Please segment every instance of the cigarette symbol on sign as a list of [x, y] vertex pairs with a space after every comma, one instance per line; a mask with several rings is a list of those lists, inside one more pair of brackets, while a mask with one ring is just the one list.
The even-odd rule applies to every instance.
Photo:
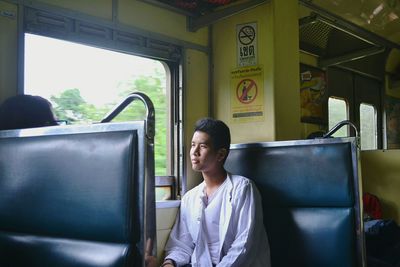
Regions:
[[240, 81], [237, 87], [236, 92], [237, 97], [240, 102], [244, 104], [248, 104], [254, 101], [257, 95], [257, 87], [256, 82], [250, 79], [242, 79], [244, 80]]
[[241, 28], [238, 35], [239, 40], [242, 45], [248, 45], [252, 43], [254, 41], [255, 37], [255, 30], [253, 27], [249, 26], [244, 26], [246, 27]]

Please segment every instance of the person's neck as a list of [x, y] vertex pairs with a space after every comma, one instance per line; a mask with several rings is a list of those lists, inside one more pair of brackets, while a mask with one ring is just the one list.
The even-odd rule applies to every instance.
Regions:
[[225, 180], [227, 176], [225, 169], [221, 168], [219, 169], [214, 171], [204, 172], [202, 174], [205, 182], [206, 188], [206, 192], [207, 196], [211, 195]]

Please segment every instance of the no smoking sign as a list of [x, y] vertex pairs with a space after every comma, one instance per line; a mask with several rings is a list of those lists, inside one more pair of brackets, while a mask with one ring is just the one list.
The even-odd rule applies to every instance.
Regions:
[[243, 66], [249, 66], [257, 64], [257, 23], [249, 23], [245, 24], [237, 25], [237, 48], [238, 66], [242, 67]]
[[241, 28], [240, 28], [238, 36], [239, 40], [239, 42], [243, 45], [251, 45], [255, 38], [255, 29], [251, 26], [245, 26]]

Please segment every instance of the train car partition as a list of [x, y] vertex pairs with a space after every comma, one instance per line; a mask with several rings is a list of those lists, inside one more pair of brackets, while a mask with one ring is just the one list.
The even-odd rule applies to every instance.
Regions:
[[146, 120], [126, 123], [104, 123], [85, 126], [59, 126], [7, 131], [0, 131], [0, 266], [57, 266], [90, 267], [145, 266], [145, 257], [155, 255], [156, 239], [154, 188], [154, 157], [153, 144], [148, 136], [148, 122]]
[[356, 267], [365, 266], [365, 254], [361, 202], [361, 187], [358, 155], [357, 138], [329, 138], [321, 139], [232, 145], [226, 164], [227, 171], [248, 177], [255, 182], [262, 196], [264, 217], [264, 222], [270, 243], [272, 267], [298, 266], [307, 267]]

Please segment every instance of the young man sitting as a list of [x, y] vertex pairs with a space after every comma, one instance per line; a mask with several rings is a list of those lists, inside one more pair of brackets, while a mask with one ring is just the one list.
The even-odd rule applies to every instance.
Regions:
[[211, 267], [215, 266], [220, 267], [270, 267], [270, 254], [267, 236], [264, 228], [260, 195], [252, 181], [245, 177], [228, 173], [224, 168], [224, 163], [229, 153], [230, 141], [230, 131], [226, 124], [221, 121], [205, 118], [197, 122], [191, 145], [190, 155], [193, 170], [201, 172], [204, 180], [201, 184], [186, 193], [182, 198], [180, 210], [166, 246], [166, 257], [162, 267], [178, 267], [182, 266]]

